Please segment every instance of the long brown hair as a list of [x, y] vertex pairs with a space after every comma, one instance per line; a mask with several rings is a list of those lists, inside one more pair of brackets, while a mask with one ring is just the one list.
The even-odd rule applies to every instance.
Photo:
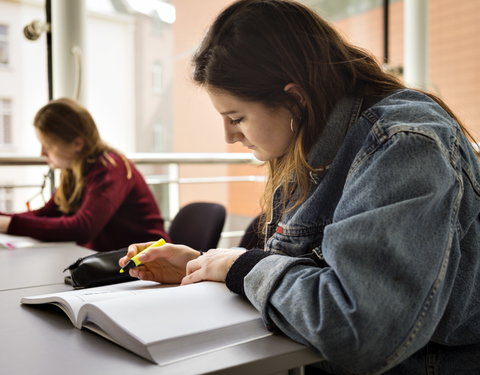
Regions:
[[[306, 156], [313, 144], [319, 137], [336, 102], [346, 95], [361, 95], [382, 96], [405, 87], [398, 78], [384, 71], [371, 54], [349, 43], [326, 21], [306, 6], [290, 0], [240, 0], [227, 7], [213, 23], [193, 59], [194, 71], [193, 77], [197, 84], [225, 91], [243, 100], [257, 102], [272, 108], [285, 107], [294, 114], [301, 113], [296, 120], [300, 128], [287, 153], [281, 157], [268, 162], [269, 176], [262, 201], [262, 209], [269, 214], [275, 188], [281, 186], [282, 198], [280, 203], [283, 209], [290, 209], [302, 203], [308, 194], [312, 167], [306, 162]], [[283, 89], [290, 82], [298, 84], [306, 102], [302, 105]], [[428, 94], [442, 106], [454, 118], [460, 123], [456, 117], [441, 100], [433, 95]], [[288, 201], [296, 191], [295, 202]]]
[[122, 155], [102, 141], [95, 123], [87, 109], [77, 102], [68, 98], [62, 98], [51, 101], [39, 110], [34, 119], [34, 126], [45, 136], [54, 141], [60, 141], [66, 143], [71, 143], [78, 137], [83, 138], [84, 146], [73, 162], [71, 168], [61, 170], [59, 187], [55, 191], [54, 200], [64, 214], [74, 213], [80, 206], [85, 183], [84, 179], [91, 165], [101, 158], [103, 162], [116, 163], [107, 152], [112, 151], [120, 155], [126, 164], [128, 179], [131, 175], [131, 168], [127, 159]]

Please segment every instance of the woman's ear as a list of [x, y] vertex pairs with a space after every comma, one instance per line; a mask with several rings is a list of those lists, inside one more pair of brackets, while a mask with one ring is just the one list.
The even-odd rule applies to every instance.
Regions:
[[305, 95], [304, 95], [303, 91], [299, 85], [295, 83], [289, 83], [284, 87], [284, 91], [293, 96], [301, 107], [305, 107], [306, 103]]
[[73, 142], [72, 143], [74, 151], [77, 153], [79, 153], [83, 150], [85, 143], [84, 139], [78, 136], [73, 140]]

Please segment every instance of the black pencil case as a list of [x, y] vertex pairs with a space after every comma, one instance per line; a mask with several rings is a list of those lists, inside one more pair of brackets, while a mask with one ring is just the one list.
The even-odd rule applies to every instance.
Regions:
[[128, 273], [119, 273], [120, 267], [118, 263], [119, 259], [127, 254], [127, 247], [121, 249], [104, 252], [99, 252], [79, 259], [68, 267], [64, 269], [64, 272], [68, 270], [71, 274], [64, 279], [66, 284], [72, 285], [75, 289], [86, 288], [104, 285], [113, 284], [135, 280], [138, 279], [131, 277]]

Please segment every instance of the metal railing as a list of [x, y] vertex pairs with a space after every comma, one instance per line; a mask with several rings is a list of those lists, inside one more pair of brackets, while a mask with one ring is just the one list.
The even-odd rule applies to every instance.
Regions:
[[[127, 153], [126, 156], [133, 162], [138, 165], [143, 164], [241, 164], [262, 165], [251, 153]], [[46, 165], [44, 158], [39, 156], [12, 154], [0, 154], [0, 166], [25, 166]]]
[[[167, 187], [166, 195], [168, 200], [166, 216], [167, 221], [175, 216], [180, 207], [180, 185], [191, 184], [245, 182], [264, 182], [266, 178], [262, 175], [220, 176], [190, 177], [180, 177], [180, 166], [199, 164], [207, 165], [254, 165], [258, 166], [262, 164], [249, 153], [126, 153], [127, 158], [140, 168], [144, 166], [166, 166], [164, 174], [144, 174], [145, 179], [150, 186], [162, 185]], [[38, 156], [11, 154], [0, 155], [0, 167], [19, 167], [46, 166], [45, 159]], [[40, 185], [22, 184], [0, 184], [0, 188], [7, 189], [40, 187]], [[223, 231], [222, 238], [240, 237], [243, 231]], [[47, 177], [50, 193], [53, 193], [55, 186], [55, 176], [52, 172]]]

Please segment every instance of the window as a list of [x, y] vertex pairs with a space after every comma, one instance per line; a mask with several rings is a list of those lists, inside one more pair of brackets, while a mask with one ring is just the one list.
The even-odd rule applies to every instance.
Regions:
[[0, 190], [0, 211], [8, 213], [13, 212], [13, 204], [14, 198], [13, 189], [9, 187], [1, 187]]
[[9, 63], [8, 48], [8, 26], [0, 24], [0, 65], [8, 65]]
[[12, 144], [12, 111], [11, 107], [12, 107], [10, 99], [0, 98], [0, 145], [8, 145]]
[[162, 67], [161, 63], [157, 61], [156, 60], [153, 64], [152, 71], [152, 89], [153, 93], [158, 95], [162, 93], [163, 86]]
[[170, 139], [169, 135], [165, 128], [164, 124], [162, 123], [161, 119], [157, 119], [153, 124], [153, 145], [152, 145], [154, 152], [165, 152], [169, 151], [168, 146]]
[[[382, 7], [384, 1], [380, 0], [338, 0], [334, 1], [328, 0], [301, 0], [301, 2], [314, 9], [323, 17], [333, 22], [354, 16], [373, 9]], [[398, 2], [398, 0], [390, 0], [390, 3]]]

